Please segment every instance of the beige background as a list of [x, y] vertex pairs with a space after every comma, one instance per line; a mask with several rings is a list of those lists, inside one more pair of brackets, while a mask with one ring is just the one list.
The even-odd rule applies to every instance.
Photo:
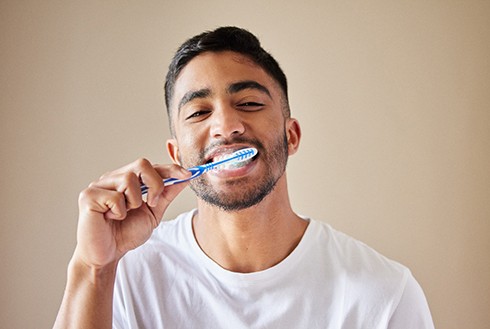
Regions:
[[[78, 192], [99, 175], [142, 156], [159, 163], [168, 161], [164, 146], [168, 135], [162, 91], [165, 72], [173, 52], [184, 39], [202, 31], [222, 25], [238, 25], [251, 29], [277, 58], [289, 77], [292, 114], [301, 121], [304, 135], [300, 152], [289, 161], [289, 177], [293, 206], [300, 213], [323, 220], [365, 242], [386, 255], [410, 267], [425, 290], [437, 328], [487, 328], [490, 321], [490, 173], [490, 1], [235, 1], [1, 1], [0, 6], [0, 80], [1, 135], [0, 327], [5, 328], [47, 328], [52, 325], [63, 293], [67, 264], [75, 244]], [[192, 193], [187, 191], [173, 205], [165, 217], [170, 218], [194, 205]]]

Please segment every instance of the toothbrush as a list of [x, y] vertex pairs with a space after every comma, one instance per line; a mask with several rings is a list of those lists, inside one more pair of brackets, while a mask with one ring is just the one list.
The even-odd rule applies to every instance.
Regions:
[[[221, 169], [226, 165], [230, 165], [242, 162], [250, 159], [254, 157], [258, 152], [256, 148], [245, 148], [234, 152], [230, 155], [226, 156], [222, 159], [209, 163], [186, 169], [191, 172], [192, 176], [188, 178], [182, 179], [172, 178], [168, 178], [163, 180], [165, 186], [181, 183], [195, 178], [210, 170]], [[148, 191], [148, 187], [144, 183], [141, 187], [142, 194], [146, 194]]]

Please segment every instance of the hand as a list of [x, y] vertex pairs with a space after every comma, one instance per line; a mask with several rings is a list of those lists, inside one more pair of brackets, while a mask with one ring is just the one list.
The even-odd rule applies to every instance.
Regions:
[[[124, 167], [104, 175], [79, 194], [79, 220], [77, 234], [77, 246], [74, 256], [90, 267], [99, 268], [117, 261], [127, 252], [143, 244], [150, 236], [153, 230], [158, 226], [165, 211], [168, 206], [187, 184], [183, 183], [164, 187], [162, 179], [170, 177], [187, 178], [192, 174], [178, 165], [153, 165], [145, 159], [140, 159]], [[147, 202], [144, 202], [140, 188], [142, 182], [148, 187]]]

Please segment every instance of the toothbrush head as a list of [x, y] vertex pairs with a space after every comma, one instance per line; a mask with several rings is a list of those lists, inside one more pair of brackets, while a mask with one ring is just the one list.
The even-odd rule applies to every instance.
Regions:
[[241, 149], [230, 154], [219, 157], [214, 161], [208, 164], [204, 165], [206, 167], [205, 171], [214, 170], [219, 170], [239, 168], [242, 167], [251, 161], [253, 157], [255, 157], [258, 153], [257, 148], [244, 148], [246, 149]]

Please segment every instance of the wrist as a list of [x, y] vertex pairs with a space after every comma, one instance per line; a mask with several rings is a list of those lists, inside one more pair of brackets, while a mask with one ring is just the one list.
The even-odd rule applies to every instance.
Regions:
[[112, 320], [112, 308], [114, 287], [117, 264], [116, 261], [104, 266], [90, 266], [83, 261], [75, 252], [68, 266], [68, 279], [63, 300], [55, 323], [54, 328], [110, 328]]
[[73, 256], [69, 263], [68, 268], [68, 279], [74, 280], [80, 282], [85, 282], [90, 285], [95, 286], [101, 286], [112, 285], [114, 284], [118, 261], [114, 261], [102, 266], [93, 265], [89, 264], [83, 260], [83, 258], [79, 257], [76, 250]]

